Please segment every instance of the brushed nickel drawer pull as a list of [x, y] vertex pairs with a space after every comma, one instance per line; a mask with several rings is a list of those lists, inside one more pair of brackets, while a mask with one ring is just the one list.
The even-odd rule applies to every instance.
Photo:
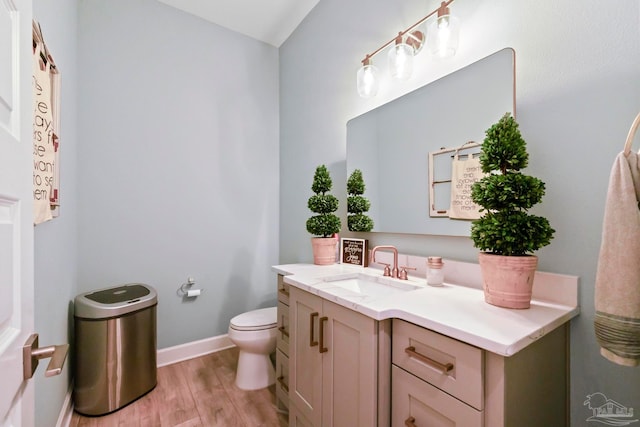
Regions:
[[277, 330], [281, 332], [283, 336], [288, 337], [289, 337], [289, 335], [288, 331], [285, 330], [285, 326], [280, 326]]
[[326, 317], [321, 317], [319, 320], [319, 330], [320, 340], [319, 353], [323, 353], [328, 351], [328, 348], [324, 347], [324, 322], [328, 320], [328, 317], [324, 316]]
[[310, 314], [310, 347], [312, 347], [318, 345], [318, 340], [317, 342], [314, 338], [314, 317], [318, 317], [319, 313], [318, 312], [314, 312]]
[[290, 296], [290, 292], [288, 291], [284, 288], [279, 288], [279, 292], [288, 297]]
[[408, 427], [417, 427], [415, 423], [415, 418], [410, 416], [410, 417], [405, 420], [405, 426]]
[[415, 346], [410, 346], [405, 349], [405, 351], [409, 356], [414, 358], [440, 371], [444, 374], [448, 373], [449, 371], [453, 370], [454, 366], [452, 363], [443, 364], [415, 351]]
[[282, 389], [284, 389], [288, 394], [289, 390], [288, 386], [284, 381], [284, 376], [279, 376], [278, 378], [277, 376], [277, 381], [278, 381]]

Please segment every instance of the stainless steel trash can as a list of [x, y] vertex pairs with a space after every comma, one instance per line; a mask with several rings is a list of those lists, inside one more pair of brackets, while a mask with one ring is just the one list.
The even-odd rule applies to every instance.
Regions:
[[154, 388], [157, 383], [156, 344], [156, 318], [157, 294], [153, 288], [144, 284], [132, 283], [115, 287], [93, 291], [79, 295], [75, 299], [74, 315], [75, 331], [75, 367], [74, 396], [75, 410], [82, 414], [94, 416], [107, 414], [120, 408], [135, 400]]

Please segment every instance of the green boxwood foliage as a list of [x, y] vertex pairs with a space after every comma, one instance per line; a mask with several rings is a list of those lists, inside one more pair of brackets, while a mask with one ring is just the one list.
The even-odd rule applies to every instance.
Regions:
[[306, 228], [308, 232], [315, 236], [330, 237], [339, 232], [341, 227], [341, 220], [333, 213], [338, 209], [339, 203], [338, 199], [334, 196], [328, 193], [332, 187], [332, 180], [328, 171], [325, 165], [321, 165], [316, 168], [311, 189], [315, 194], [308, 199], [308, 208], [316, 214], [307, 220], [306, 224]]
[[535, 251], [549, 244], [555, 231], [546, 218], [528, 214], [527, 210], [541, 201], [545, 193], [545, 185], [540, 179], [523, 174], [519, 171], [528, 165], [528, 155], [525, 142], [521, 135], [517, 123], [510, 113], [506, 113], [500, 120], [486, 131], [486, 137], [483, 142], [480, 160], [482, 171], [489, 174], [472, 186], [472, 200], [486, 213], [479, 219], [472, 222], [471, 235], [475, 248], [495, 254], [521, 256]]
[[348, 229], [355, 232], [367, 232], [372, 230], [374, 226], [373, 220], [364, 213], [370, 209], [370, 201], [362, 195], [365, 191], [365, 186], [362, 173], [359, 169], [355, 169], [347, 180], [347, 191], [349, 196], [347, 197]]

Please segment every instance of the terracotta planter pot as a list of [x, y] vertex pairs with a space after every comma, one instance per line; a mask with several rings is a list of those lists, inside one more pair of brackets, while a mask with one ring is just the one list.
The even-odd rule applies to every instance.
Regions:
[[530, 307], [533, 283], [538, 260], [537, 256], [532, 255], [520, 256], [507, 256], [484, 253], [479, 253], [479, 262], [483, 279], [483, 287], [486, 302], [500, 307], [520, 309], [525, 309]]
[[314, 264], [319, 265], [328, 265], [336, 263], [336, 247], [338, 240], [332, 237], [325, 238], [323, 237], [318, 237], [314, 238], [311, 238], [313, 253], [314, 260]]

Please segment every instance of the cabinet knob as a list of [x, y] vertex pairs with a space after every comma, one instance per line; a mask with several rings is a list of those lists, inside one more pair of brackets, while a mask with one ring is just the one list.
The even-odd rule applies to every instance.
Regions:
[[417, 427], [415, 423], [415, 418], [410, 416], [410, 417], [405, 420], [405, 426], [408, 427]]

